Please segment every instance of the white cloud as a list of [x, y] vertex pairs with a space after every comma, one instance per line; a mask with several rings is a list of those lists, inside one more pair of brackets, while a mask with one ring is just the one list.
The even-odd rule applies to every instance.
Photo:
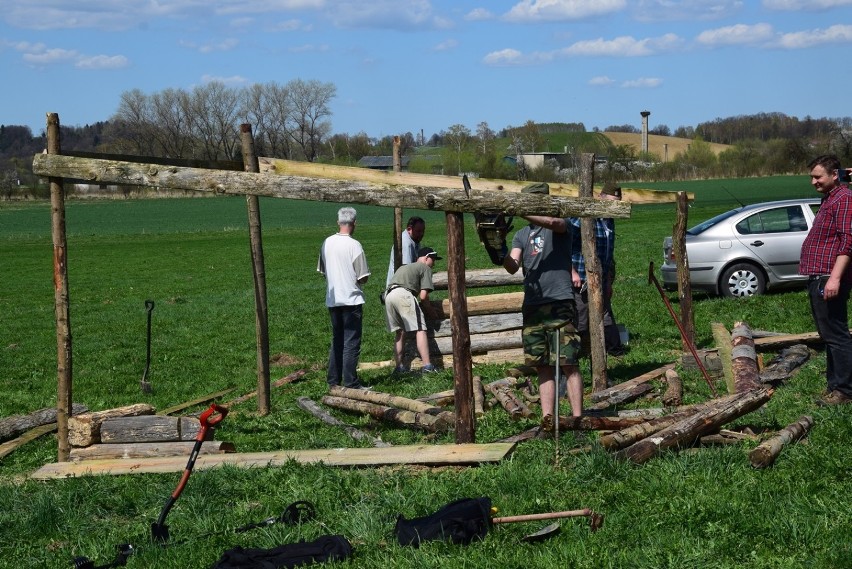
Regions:
[[80, 57], [77, 51], [54, 48], [51, 49], [43, 49], [36, 52], [25, 52], [22, 57], [25, 62], [39, 66], [74, 62]]
[[203, 83], [208, 83], [217, 82], [222, 83], [226, 85], [239, 85], [247, 83], [247, 79], [243, 77], [238, 75], [227, 77], [206, 74], [202, 75], [201, 79]]
[[395, 0], [372, 0], [368, 2], [352, 0], [340, 0], [333, 2], [329, 2], [325, 14], [337, 26], [343, 28], [378, 29], [408, 30], [423, 29], [446, 29], [453, 26], [453, 22], [434, 14], [429, 0], [409, 0], [402, 2]]
[[494, 18], [494, 14], [489, 10], [485, 8], [475, 8], [465, 15], [464, 19], [470, 21], [480, 21], [489, 20]]
[[520, 23], [580, 20], [586, 18], [608, 14], [622, 10], [626, 7], [626, 0], [523, 0], [510, 9], [503, 17], [507, 21]]
[[656, 38], [636, 39], [630, 36], [623, 36], [610, 40], [606, 40], [602, 38], [577, 42], [566, 48], [560, 50], [560, 54], [568, 56], [602, 56], [625, 57], [647, 56], [665, 52], [669, 52], [681, 46], [684, 42], [677, 35], [670, 33]]
[[289, 52], [294, 53], [322, 53], [330, 51], [331, 47], [327, 44], [304, 44], [300, 46], [295, 46], [288, 49]]
[[96, 70], [99, 69], [117, 69], [129, 66], [129, 60], [124, 56], [114, 56], [98, 55], [90, 57], [81, 57], [75, 62], [75, 67], [82, 69]]
[[763, 7], [774, 10], [789, 11], [802, 11], [821, 10], [852, 5], [852, 0], [762, 0]]
[[591, 78], [587, 83], [592, 86], [609, 86], [613, 85], [616, 81], [606, 76], [599, 76]]
[[291, 19], [285, 20], [272, 25], [268, 29], [269, 32], [285, 32], [306, 31], [310, 31], [311, 27], [305, 25], [300, 19]]
[[729, 18], [742, 10], [745, 3], [741, 0], [640, 0], [634, 10], [635, 17], [640, 21], [646, 22], [661, 21], [679, 21], [714, 20], [724, 18]]
[[433, 47], [433, 51], [449, 51], [455, 49], [459, 44], [458, 40], [452, 39], [448, 39], [438, 44]]
[[620, 86], [623, 88], [654, 88], [659, 86], [663, 83], [662, 79], [656, 78], [639, 78], [637, 79], [624, 81]]
[[499, 66], [518, 65], [524, 63], [523, 58], [523, 54], [517, 50], [509, 48], [489, 53], [483, 58], [483, 62], [488, 65]]
[[852, 42], [852, 25], [835, 25], [825, 29], [818, 29], [792, 33], [783, 34], [774, 45], [781, 48], [788, 49], [801, 49], [826, 44], [835, 44], [848, 43]]
[[773, 28], [770, 24], [762, 23], [752, 25], [739, 24], [711, 30], [707, 30], [701, 33], [696, 37], [696, 41], [701, 44], [709, 46], [724, 45], [737, 45], [762, 43], [772, 38], [774, 34]]

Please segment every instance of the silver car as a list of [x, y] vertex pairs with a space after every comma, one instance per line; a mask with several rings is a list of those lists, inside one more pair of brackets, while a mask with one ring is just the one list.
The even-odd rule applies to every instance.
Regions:
[[[742, 297], [763, 294], [767, 289], [805, 283], [808, 278], [798, 274], [801, 246], [812, 224], [820, 203], [820, 198], [766, 202], [744, 206], [716, 216], [688, 230], [685, 236], [691, 288], [731, 297]], [[664, 240], [664, 262], [660, 269], [664, 286], [669, 290], [677, 289], [677, 267], [672, 250], [672, 238], [667, 236]]]

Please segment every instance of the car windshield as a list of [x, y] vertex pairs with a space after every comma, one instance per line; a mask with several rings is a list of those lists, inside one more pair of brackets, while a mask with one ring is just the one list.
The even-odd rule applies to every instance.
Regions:
[[729, 218], [743, 209], [741, 207], [718, 215], [703, 222], [685, 231], [689, 235], [698, 235], [719, 223]]

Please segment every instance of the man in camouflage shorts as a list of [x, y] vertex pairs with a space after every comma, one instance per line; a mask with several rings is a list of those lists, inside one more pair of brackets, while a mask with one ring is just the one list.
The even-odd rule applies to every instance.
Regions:
[[[578, 365], [581, 348], [580, 338], [576, 330], [576, 310], [571, 279], [571, 235], [567, 219], [543, 216], [523, 216], [530, 223], [515, 234], [509, 255], [505, 258], [503, 266], [511, 275], [523, 268], [524, 278], [523, 329], [522, 334], [526, 364], [537, 367], [544, 426], [553, 425], [552, 413], [559, 388], [555, 385], [556, 341], [560, 337], [559, 353], [561, 366], [567, 380], [568, 394], [573, 417], [582, 415], [583, 385]], [[549, 195], [549, 186], [544, 183], [527, 185], [522, 192]]]

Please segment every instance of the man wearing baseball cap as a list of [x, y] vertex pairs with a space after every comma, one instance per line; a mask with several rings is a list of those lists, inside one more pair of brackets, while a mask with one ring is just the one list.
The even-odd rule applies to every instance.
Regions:
[[426, 322], [427, 317], [434, 320], [436, 316], [429, 300], [429, 293], [433, 290], [432, 271], [435, 261], [443, 259], [431, 247], [422, 247], [417, 252], [416, 262], [401, 266], [394, 274], [389, 283], [385, 295], [385, 305], [388, 330], [396, 333], [394, 346], [396, 367], [394, 374], [407, 373], [409, 368], [404, 364], [404, 346], [406, 333], [415, 332], [416, 346], [422, 362], [422, 372], [427, 373], [437, 371], [430, 361]]

